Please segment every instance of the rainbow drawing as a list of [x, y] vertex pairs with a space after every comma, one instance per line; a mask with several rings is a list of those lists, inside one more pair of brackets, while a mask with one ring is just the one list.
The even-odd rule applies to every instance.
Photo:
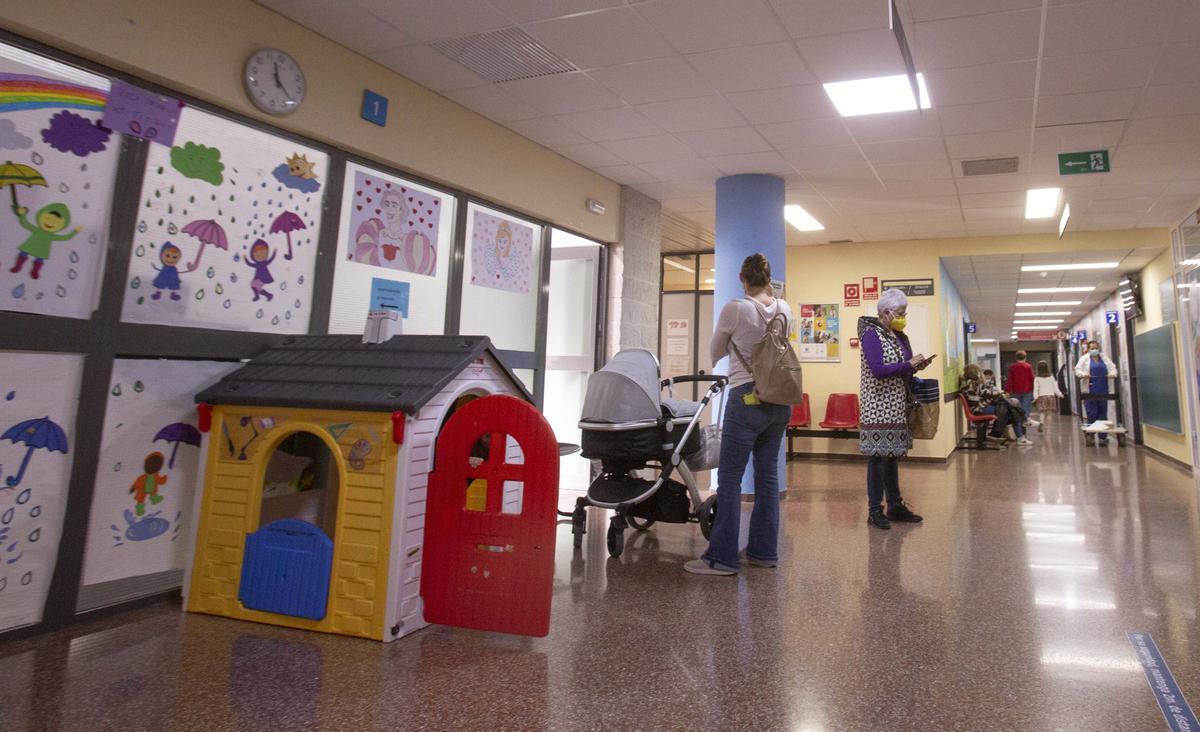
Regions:
[[67, 108], [90, 110], [101, 110], [106, 106], [107, 92], [98, 89], [74, 85], [38, 76], [0, 73], [0, 112], [8, 112], [35, 109], [54, 108], [58, 109]]

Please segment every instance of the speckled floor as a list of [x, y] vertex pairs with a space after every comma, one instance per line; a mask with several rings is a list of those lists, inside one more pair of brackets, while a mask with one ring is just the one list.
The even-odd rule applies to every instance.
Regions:
[[885, 532], [865, 527], [863, 465], [804, 461], [790, 465], [782, 565], [776, 570], [748, 568], [737, 579], [686, 576], [680, 564], [704, 550], [696, 527], [660, 526], [632, 540], [620, 561], [606, 557], [602, 517], [595, 515], [582, 553], [573, 553], [568, 526], [560, 528], [552, 634], [537, 640], [433, 627], [388, 645], [178, 613], [176, 605], [164, 603], [41, 637], [0, 644], [0, 728], [7, 730], [567, 729], [1032, 730], [1156, 730], [1166, 728], [1124, 633], [1135, 628], [1152, 632], [1188, 698], [1200, 703], [1200, 645], [1195, 614], [1200, 593], [1196, 484], [1187, 472], [1132, 448], [1089, 449], [1064, 425], [1039, 438], [1035, 448], [963, 455], [946, 465], [904, 465], [901, 476], [906, 495], [927, 520]]

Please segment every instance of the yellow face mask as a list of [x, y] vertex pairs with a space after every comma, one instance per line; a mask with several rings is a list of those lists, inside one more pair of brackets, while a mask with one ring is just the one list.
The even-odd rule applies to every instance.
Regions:
[[901, 316], [896, 316], [891, 320], [890, 325], [891, 329], [895, 331], [903, 331], [906, 326], [906, 316], [900, 315]]

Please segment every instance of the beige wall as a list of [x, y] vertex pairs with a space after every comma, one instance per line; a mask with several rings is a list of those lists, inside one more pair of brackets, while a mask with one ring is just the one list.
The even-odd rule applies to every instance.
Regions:
[[[946, 360], [944, 331], [949, 326], [941, 322], [941, 294], [944, 286], [940, 279], [939, 262], [942, 256], [988, 255], [1021, 252], [1056, 252], [1169, 246], [1169, 232], [1163, 228], [1119, 231], [1070, 233], [1060, 240], [1054, 235], [1031, 235], [1004, 237], [988, 237], [789, 247], [787, 254], [787, 290], [789, 303], [795, 308], [799, 303], [842, 303], [843, 284], [860, 280], [863, 276], [877, 276], [882, 279], [927, 278], [935, 279], [935, 297], [911, 298], [910, 303], [925, 306], [927, 317], [925, 326], [930, 352], [939, 355], [926, 375], [943, 381], [941, 365]], [[860, 350], [849, 348], [849, 339], [856, 336], [857, 319], [862, 315], [874, 314], [874, 302], [864, 302], [861, 308], [841, 308], [841, 361], [837, 363], [804, 363], [805, 390], [810, 394], [814, 429], [823, 417], [829, 393], [859, 391]], [[917, 457], [945, 458], [953, 451], [958, 439], [957, 401], [942, 404], [939, 433], [933, 441], [917, 441], [911, 454]], [[823, 454], [856, 454], [856, 440], [817, 438], [797, 438], [795, 450]], [[915, 325], [911, 306], [909, 322]]]
[[[249, 0], [101, 0], [40, 0], [0, 3], [0, 27], [183, 92], [222, 107], [462, 189], [602, 241], [617, 240], [620, 202], [618, 185]], [[303, 108], [286, 118], [272, 118], [256, 111], [244, 94], [240, 76], [246, 56], [261, 47], [276, 47], [293, 54], [305, 71], [309, 94]], [[369, 88], [389, 98], [389, 125], [383, 129], [359, 118], [363, 88]], [[607, 204], [607, 214], [598, 217], [583, 210], [586, 198], [595, 198]]]
[[[1182, 378], [1187, 372], [1179, 336], [1178, 323], [1173, 330], [1175, 341], [1176, 377], [1180, 402], [1181, 416], [1184, 432], [1180, 435], [1143, 423], [1143, 443], [1152, 449], [1188, 464], [1192, 462], [1190, 442], [1191, 438], [1188, 409], [1186, 409], [1187, 385], [1182, 382]], [[1135, 336], [1163, 325], [1163, 309], [1159, 286], [1164, 279], [1171, 278], [1174, 270], [1172, 254], [1170, 248], [1144, 268], [1140, 274], [1144, 317], [1134, 321]]]

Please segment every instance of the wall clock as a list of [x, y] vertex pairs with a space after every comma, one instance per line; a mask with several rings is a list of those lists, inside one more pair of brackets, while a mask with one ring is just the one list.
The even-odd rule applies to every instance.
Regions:
[[260, 49], [248, 57], [244, 70], [244, 84], [251, 100], [260, 110], [273, 115], [283, 115], [291, 113], [302, 104], [306, 91], [306, 81], [300, 66], [288, 53], [275, 49]]

